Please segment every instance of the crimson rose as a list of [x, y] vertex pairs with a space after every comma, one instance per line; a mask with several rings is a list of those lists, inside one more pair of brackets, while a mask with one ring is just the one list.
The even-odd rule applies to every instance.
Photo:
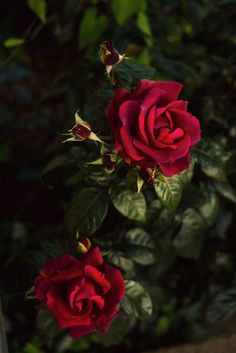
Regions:
[[68, 254], [64, 254], [55, 259], [49, 261], [44, 265], [35, 281], [35, 288], [36, 298], [44, 302], [57, 320], [60, 328], [67, 328], [72, 338], [76, 339], [84, 335], [90, 334], [98, 329], [105, 333], [109, 327], [112, 321], [118, 314], [118, 305], [124, 296], [125, 290], [125, 286], [123, 278], [119, 270], [108, 265], [104, 265], [103, 261], [99, 248], [95, 247], [90, 249], [86, 254], [81, 256], [79, 260]]
[[190, 159], [190, 149], [196, 142], [200, 140], [200, 129], [199, 122], [196, 117], [187, 112], [187, 102], [182, 100], [177, 100], [179, 94], [182, 88], [181, 84], [177, 82], [165, 82], [145, 80], [141, 80], [137, 87], [131, 93], [123, 88], [118, 89], [109, 104], [106, 115], [110, 120], [115, 142], [115, 148], [127, 163], [137, 165], [145, 168], [160, 167], [166, 176], [171, 176], [181, 172], [189, 167]]

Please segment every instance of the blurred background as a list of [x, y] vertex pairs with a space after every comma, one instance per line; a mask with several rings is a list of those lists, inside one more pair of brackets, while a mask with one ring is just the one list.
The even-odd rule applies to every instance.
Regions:
[[[78, 352], [111, 352], [136, 352], [182, 342], [197, 341], [217, 332], [235, 331], [236, 297], [236, 240], [235, 236], [236, 132], [236, 1], [197, 0], [40, 0], [2, 0], [0, 6], [0, 125], [1, 129], [0, 152], [1, 173], [0, 180], [1, 219], [0, 225], [1, 281], [0, 291], [5, 319], [10, 353]], [[203, 212], [209, 213], [212, 236], [206, 241], [208, 250], [199, 261], [181, 262], [179, 273], [162, 271], [164, 282], [168, 282], [168, 292], [157, 292], [158, 315], [150, 321], [133, 324], [128, 333], [116, 328], [104, 339], [96, 336], [86, 337], [74, 342], [58, 331], [42, 309], [37, 313], [37, 302], [24, 299], [25, 293], [31, 286], [38, 269], [47, 256], [52, 256], [62, 249], [66, 235], [64, 228], [65, 207], [72, 197], [74, 185], [79, 178], [75, 164], [63, 157], [67, 147], [61, 143], [63, 133], [73, 126], [75, 110], [80, 107], [85, 118], [91, 116], [100, 109], [100, 99], [98, 93], [108, 91], [108, 83], [98, 54], [100, 43], [105, 40], [112, 40], [121, 53], [126, 53], [136, 63], [146, 65], [154, 70], [154, 77], [159, 80], [177, 80], [184, 84], [183, 97], [190, 101], [190, 109], [201, 121], [203, 134], [216, 140], [222, 145], [221, 157], [226, 156], [227, 182], [214, 178], [214, 171], [210, 173], [217, 192], [217, 203], [206, 208]], [[206, 331], [204, 322], [207, 314], [210, 322], [216, 321], [213, 331]], [[230, 318], [224, 328], [219, 325], [224, 317]], [[194, 289], [187, 284], [192, 281], [196, 283]]]

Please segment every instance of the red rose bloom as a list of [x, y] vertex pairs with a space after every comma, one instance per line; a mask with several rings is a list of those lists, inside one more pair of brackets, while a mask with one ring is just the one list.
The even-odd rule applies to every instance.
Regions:
[[95, 247], [90, 249], [86, 254], [81, 256], [79, 260], [68, 254], [64, 254], [55, 259], [49, 261], [44, 265], [35, 281], [35, 288], [36, 298], [44, 302], [48, 308], [57, 320], [60, 328], [68, 328], [69, 333], [72, 338], [76, 339], [84, 335], [90, 334], [98, 329], [105, 333], [109, 327], [113, 319], [117, 316], [119, 311], [118, 306], [124, 296], [125, 290], [125, 286], [123, 278], [119, 270], [110, 266], [104, 264], [99, 248]]
[[177, 174], [189, 167], [190, 159], [190, 147], [200, 140], [200, 128], [198, 119], [192, 115], [187, 110], [187, 102], [182, 100], [177, 100], [179, 94], [182, 88], [181, 84], [177, 82], [165, 82], [145, 80], [141, 80], [137, 87], [131, 93], [123, 88], [118, 89], [109, 104], [106, 115], [110, 120], [115, 142], [115, 148], [127, 163], [137, 165], [145, 168], [159, 166], [162, 170], [163, 174], [170, 176]]

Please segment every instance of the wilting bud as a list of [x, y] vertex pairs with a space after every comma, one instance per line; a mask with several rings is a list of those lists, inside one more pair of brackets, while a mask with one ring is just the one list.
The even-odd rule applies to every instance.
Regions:
[[80, 140], [82, 140], [86, 139], [90, 136], [91, 130], [88, 123], [87, 126], [83, 125], [82, 125], [79, 123], [77, 123], [72, 129], [71, 131], [74, 137]]
[[111, 41], [104, 41], [101, 45], [101, 61], [106, 65], [113, 65], [119, 62], [120, 58], [122, 57], [119, 53], [117, 49], [116, 49]]
[[78, 252], [82, 254], [86, 254], [91, 247], [91, 241], [87, 238], [79, 238], [75, 243], [75, 247]]
[[146, 184], [151, 186], [152, 185], [154, 184], [154, 180], [156, 175], [156, 171], [150, 168], [141, 168], [140, 173], [141, 178], [144, 180]]

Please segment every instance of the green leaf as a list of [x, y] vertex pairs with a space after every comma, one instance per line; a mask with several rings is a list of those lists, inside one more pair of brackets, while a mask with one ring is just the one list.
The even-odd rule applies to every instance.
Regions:
[[212, 323], [221, 322], [224, 320], [228, 319], [236, 314], [236, 287], [232, 287], [232, 288], [227, 289], [217, 294], [208, 308], [206, 318], [208, 322], [212, 324]]
[[28, 6], [38, 17], [42, 22], [46, 22], [46, 0], [28, 0], [27, 2]]
[[43, 250], [44, 254], [52, 258], [54, 258], [60, 255], [66, 251], [68, 247], [66, 243], [65, 244], [65, 240], [60, 237], [56, 236], [52, 236], [50, 237], [46, 236], [39, 239], [39, 241], [40, 245]]
[[129, 316], [124, 313], [120, 313], [120, 315], [114, 320], [109, 328], [109, 329], [105, 336], [99, 332], [98, 334], [97, 332], [96, 342], [105, 347], [111, 347], [118, 344], [123, 340], [125, 336], [134, 325], [136, 321], [134, 317]]
[[134, 265], [133, 261], [129, 258], [128, 258], [126, 254], [120, 251], [116, 251], [110, 250], [109, 252], [108, 259], [109, 257], [109, 262], [113, 264], [121, 269], [127, 273], [125, 274], [133, 275], [134, 273]]
[[125, 247], [128, 254], [131, 259], [136, 262], [143, 265], [149, 265], [155, 262], [155, 256], [154, 254], [155, 244], [152, 239], [150, 235], [144, 230], [140, 228], [136, 228], [127, 232], [125, 238]]
[[127, 61], [123, 61], [118, 65], [116, 65], [115, 74], [115, 81], [119, 87], [120, 86], [125, 87], [125, 88], [130, 89], [134, 88], [139, 82], [142, 79], [150, 79], [154, 76], [155, 71], [152, 67], [140, 64]]
[[20, 46], [24, 44], [25, 42], [26, 41], [22, 38], [13, 37], [11, 38], [6, 38], [8, 39], [4, 40], [3, 46], [4, 44], [4, 47], [9, 48]]
[[168, 178], [162, 175], [159, 175], [157, 179], [157, 183], [155, 185], [155, 190], [158, 197], [164, 206], [170, 211], [175, 211], [178, 206], [181, 199], [183, 189], [183, 185], [181, 179], [178, 175], [170, 178]]
[[60, 333], [59, 329], [56, 323], [55, 319], [52, 315], [50, 311], [46, 308], [45, 307], [41, 307], [38, 311], [36, 319], [36, 323], [37, 329], [39, 332], [39, 333], [44, 335], [49, 341], [49, 339], [53, 339], [58, 333]]
[[101, 35], [107, 27], [108, 25], [108, 21], [107, 17], [101, 14], [98, 14], [97, 9], [94, 7], [87, 9], [81, 22], [79, 32], [79, 47], [80, 49], [84, 49], [88, 46], [92, 44], [96, 45]]
[[65, 154], [58, 156], [52, 159], [46, 166], [41, 173], [41, 175], [45, 175], [54, 170], [64, 166], [68, 164], [73, 163], [73, 161], [70, 155], [68, 154]]
[[223, 155], [224, 157], [224, 152], [221, 147], [221, 146], [214, 142], [209, 140], [203, 139], [193, 148], [192, 153], [197, 163], [199, 163], [203, 172], [208, 176], [212, 178], [217, 180], [221, 180], [221, 181], [225, 179], [225, 169]]
[[41, 353], [42, 351], [36, 346], [32, 343], [30, 342], [28, 342], [25, 346], [23, 350], [23, 353]]
[[219, 194], [220, 194], [227, 199], [233, 202], [234, 203], [236, 203], [236, 192], [231, 185], [227, 182], [214, 181], [216, 182], [214, 182], [215, 187]]
[[149, 294], [141, 284], [132, 280], [127, 280], [125, 281], [126, 285], [126, 292], [124, 300], [123, 298], [122, 306], [123, 310], [129, 315], [133, 315], [139, 318], [140, 319], [146, 319], [151, 316], [152, 312], [152, 302]]
[[190, 164], [189, 168], [186, 170], [179, 174], [178, 175], [183, 184], [184, 187], [190, 183], [193, 177], [194, 167], [195, 163], [194, 158], [192, 158]]
[[126, 188], [124, 184], [120, 184], [118, 185], [114, 185], [114, 186], [110, 188], [110, 197], [113, 204], [118, 211], [124, 216], [132, 220], [139, 221], [145, 221], [146, 217], [146, 201], [144, 196], [141, 191], [139, 194], [136, 192], [131, 191]]
[[169, 228], [173, 229], [173, 222], [174, 214], [164, 207], [162, 205], [160, 201], [161, 200], [156, 199], [152, 201], [152, 202], [148, 204], [147, 219], [145, 226], [155, 238], [160, 234], [164, 232], [168, 231]]
[[122, 26], [129, 18], [130, 17], [141, 10], [145, 10], [146, 8], [146, 1], [144, 0], [112, 0], [111, 7], [112, 5], [113, 12], [119, 25]]
[[219, 202], [218, 197], [215, 191], [208, 185], [202, 185], [201, 190], [202, 191], [200, 201], [198, 204], [198, 210], [199, 210], [208, 226], [212, 226], [215, 221], [218, 214], [219, 208]]
[[174, 240], [173, 244], [176, 250], [177, 254], [185, 258], [198, 259], [201, 249], [203, 240], [204, 232], [206, 228], [206, 225], [204, 220], [200, 213], [195, 210], [196, 209], [188, 208], [183, 214], [182, 224], [178, 234]]
[[138, 14], [137, 19], [137, 25], [143, 33], [147, 35], [147, 36], [151, 36], [151, 28], [149, 22], [149, 20], [147, 16], [144, 12], [140, 11]]
[[107, 213], [108, 207], [108, 198], [105, 191], [91, 187], [80, 190], [73, 198], [69, 209], [66, 215], [66, 224], [71, 233], [74, 234], [78, 229], [80, 236], [87, 236], [92, 234], [99, 228], [103, 221]]

